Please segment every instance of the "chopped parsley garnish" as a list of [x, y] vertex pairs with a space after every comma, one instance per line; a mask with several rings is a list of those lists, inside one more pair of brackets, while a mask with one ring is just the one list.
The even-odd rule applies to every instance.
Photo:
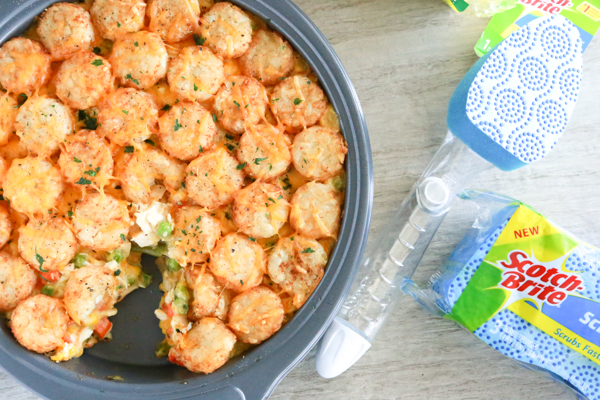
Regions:
[[126, 238], [124, 234], [120, 234], [120, 237], [123, 242], [127, 241], [126, 240]]
[[306, 249], [302, 251], [302, 254], [310, 253], [314, 253], [315, 251], [311, 248], [306, 248]]
[[48, 272], [50, 271], [46, 269], [43, 269], [43, 265], [45, 261], [43, 257], [40, 256], [37, 252], [37, 247], [35, 248], [35, 252], [36, 260], [37, 260], [39, 264], [39, 268], [41, 272]]
[[67, 213], [70, 218], [74, 217], [73, 216], [73, 212], [72, 211], [68, 211], [68, 213]]
[[183, 186], [181, 187], [185, 189], [186, 187], [185, 182], [182, 182], [181, 186]]
[[258, 158], [254, 159], [255, 166], [256, 165], [258, 165], [263, 161], [267, 159], [266, 157], [264, 158]]
[[129, 115], [129, 112], [126, 110], [122, 110], [123, 113], [127, 115]]
[[119, 276], [121, 274], [121, 270], [119, 268], [118, 270], [114, 272], [114, 276]]
[[83, 185], [87, 185], [91, 184], [91, 181], [82, 177], [75, 183], [78, 184]]
[[94, 53], [98, 55], [101, 53], [101, 48], [99, 47], [94, 47], [93, 50]]
[[167, 104], [161, 108], [161, 111], [169, 111], [172, 107], [171, 105]]
[[213, 113], [212, 116], [214, 122], [217, 123], [218, 121], [216, 114]]
[[292, 187], [291, 183], [289, 179], [290, 178], [286, 176], [283, 180], [282, 180], [285, 185], [284, 187], [283, 185], [283, 189], [286, 190], [290, 189]]
[[228, 134], [225, 135], [226, 139], [231, 140], [235, 139], [234, 138], [234, 137]]
[[229, 151], [233, 151], [235, 148], [235, 146], [231, 144], [226, 144], [226, 146]]
[[194, 82], [194, 91], [198, 91], [198, 88], [196, 84]]
[[93, 170], [89, 170], [84, 172], [84, 174], [85, 174], [89, 175], [93, 177], [97, 175], [97, 172], [99, 171], [99, 167], [98, 167], [98, 171], [97, 171]]
[[137, 47], [139, 46], [139, 43], [137, 41], [133, 44]]
[[18, 107], [22, 106], [28, 99], [28, 96], [24, 93], [22, 93], [17, 96], [18, 101]]
[[199, 216], [196, 220], [196, 221], [198, 224], [201, 220], [201, 216]]
[[193, 35], [195, 42], [195, 44], [200, 46], [204, 44], [206, 40], [206, 39], [201, 37], [200, 35], [195, 34]]
[[92, 63], [92, 65], [97, 66], [99, 66], [104, 65], [102, 60], [100, 59], [95, 59]]
[[134, 146], [125, 146], [124, 152], [127, 153], [133, 153], [134, 151]]
[[256, 239], [251, 237], [248, 237], [249, 240], [253, 242], [256, 242]]
[[233, 102], [236, 106], [239, 111], [240, 108], [240, 104], [236, 101], [234, 100]]
[[242, 164], [238, 164], [236, 167], [237, 170], [241, 170], [245, 167], [247, 163], [240, 163]]
[[97, 118], [93, 117], [92, 117], [83, 110], [79, 110], [78, 115], [79, 122], [80, 121], [84, 121], [85, 127], [87, 129], [92, 130], [96, 130], [98, 126], [97, 122]]
[[126, 79], [131, 81], [137, 85], [139, 85], [139, 80], [133, 78], [131, 74], [130, 73], [126, 75], [125, 78]]
[[225, 212], [224, 214], [226, 218], [226, 219], [230, 220], [230, 216], [228, 212]]
[[299, 105], [301, 103], [303, 102], [301, 101], [304, 101], [299, 98], [295, 98], [294, 103], [295, 105]]
[[154, 140], [153, 142], [151, 139], [146, 139], [144, 142], [152, 146], [155, 146]]
[[174, 131], [177, 131], [182, 128], [182, 125], [180, 124], [178, 119], [176, 119], [174, 127]]
[[276, 203], [276, 202], [273, 198], [269, 197], [268, 196], [268, 200], [272, 202], [272, 203]]
[[243, 285], [244, 285], [244, 284], [243, 280], [240, 280], [240, 284]]
[[199, 148], [199, 152], [202, 153], [203, 152], [203, 148], [200, 144]]
[[75, 163], [80, 163], [83, 162], [79, 159], [75, 157], [73, 158], [75, 159], [73, 159]]

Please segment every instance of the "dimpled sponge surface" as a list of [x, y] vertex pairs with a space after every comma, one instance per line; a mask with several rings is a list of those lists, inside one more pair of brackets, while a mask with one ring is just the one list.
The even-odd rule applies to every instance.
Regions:
[[450, 102], [448, 114], [448, 126], [450, 131], [481, 156], [502, 170], [513, 170], [545, 157], [555, 146], [567, 125], [576, 103], [581, 83], [582, 67], [582, 42], [577, 27], [567, 19], [558, 15], [535, 19], [511, 35], [483, 58], [469, 71], [456, 90]]

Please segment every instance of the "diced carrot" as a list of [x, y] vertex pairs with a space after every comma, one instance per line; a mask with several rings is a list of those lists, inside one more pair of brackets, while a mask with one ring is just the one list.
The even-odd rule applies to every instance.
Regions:
[[47, 281], [54, 282], [58, 281], [60, 278], [60, 272], [55, 270], [51, 271], [45, 272], [39, 272], [40, 277], [45, 280]]
[[174, 316], [174, 312], [171, 306], [172, 305], [168, 305], [165, 303], [164, 302], [162, 307], [163, 309], [166, 313], [168, 317], [172, 317]]
[[105, 317], [106, 318], [102, 318], [94, 330], [98, 335], [102, 340], [108, 333], [112, 328], [112, 323]]

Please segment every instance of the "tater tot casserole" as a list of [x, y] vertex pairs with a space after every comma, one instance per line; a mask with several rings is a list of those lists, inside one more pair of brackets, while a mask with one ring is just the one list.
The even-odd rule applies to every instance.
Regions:
[[[334, 109], [309, 65], [287, 41], [259, 18], [229, 2], [206, 0], [91, 0], [81, 3], [56, 3], [45, 9], [23, 35], [7, 41], [0, 47], [0, 231], [0, 306], [19, 345], [58, 362], [80, 357], [86, 349], [113, 338], [111, 317], [118, 313], [119, 302], [135, 290], [147, 288], [153, 279], [161, 281], [162, 298], [154, 313], [165, 340], [156, 344], [156, 355], [196, 373], [212, 374], [230, 359], [271, 338], [301, 309], [322, 280], [340, 231], [345, 198], [347, 145]], [[162, 276], [152, 276], [142, 269], [143, 253], [153, 256]]]

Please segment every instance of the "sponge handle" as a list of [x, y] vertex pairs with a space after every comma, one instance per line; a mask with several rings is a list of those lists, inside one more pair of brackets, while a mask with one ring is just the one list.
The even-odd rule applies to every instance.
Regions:
[[[349, 294], [338, 316], [349, 324], [353, 329], [367, 340], [372, 341], [392, 311], [401, 294], [401, 286], [403, 279], [411, 277], [438, 228], [454, 200], [474, 176], [494, 166], [474, 152], [459, 139], [449, 132], [444, 142], [421, 177], [413, 187], [385, 228], [371, 237]], [[345, 345], [354, 346], [356, 342], [348, 340], [347, 344], [343, 343], [320, 346], [317, 355], [317, 366], [321, 375], [328, 378], [341, 374], [361, 357], [354, 359], [350, 365], [339, 366], [336, 362], [337, 354], [347, 354], [350, 349], [343, 351]], [[355, 335], [344, 334], [334, 336], [342, 341]], [[328, 354], [327, 349], [336, 349], [335, 354]], [[339, 361], [348, 364], [346, 359]]]

